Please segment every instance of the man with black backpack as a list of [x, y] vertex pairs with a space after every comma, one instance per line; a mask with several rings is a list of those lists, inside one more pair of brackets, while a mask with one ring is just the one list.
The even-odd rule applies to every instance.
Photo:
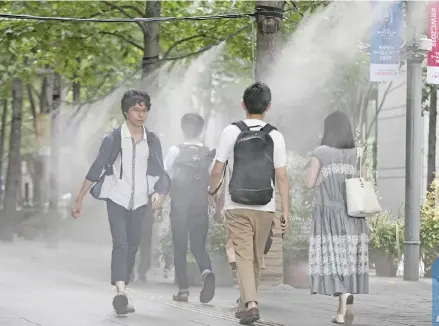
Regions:
[[260, 82], [256, 82], [248, 87], [243, 94], [243, 107], [247, 115], [247, 119], [235, 123], [225, 128], [220, 138], [216, 153], [215, 162], [211, 172], [211, 183], [208, 191], [210, 195], [215, 195], [225, 168], [229, 181], [226, 185], [224, 209], [229, 232], [235, 251], [239, 285], [240, 289], [240, 306], [236, 316], [242, 324], [250, 325], [259, 319], [257, 293], [264, 251], [273, 221], [275, 217], [275, 184], [277, 184], [281, 198], [283, 218], [281, 220], [281, 228], [283, 232], [287, 229], [289, 210], [289, 192], [288, 177], [286, 169], [287, 161], [285, 142], [282, 134], [269, 124], [264, 122], [264, 116], [271, 104], [271, 92], [268, 86]]
[[[72, 215], [75, 219], [80, 217], [83, 199], [89, 190], [94, 198], [106, 201], [109, 221], [113, 244], [111, 264], [111, 284], [115, 286], [117, 293], [113, 300], [113, 306], [117, 314], [125, 314], [136, 311], [129, 302], [126, 292], [126, 286], [130, 280], [141, 236], [143, 220], [153, 218], [152, 210], [159, 210], [170, 189], [170, 179], [164, 170], [162, 153], [160, 141], [154, 133], [148, 131], [144, 125], [146, 118], [151, 107], [150, 98], [147, 93], [135, 90], [130, 90], [125, 93], [121, 101], [122, 114], [126, 120], [121, 126], [110, 131], [103, 139], [98, 155], [87, 174], [72, 210]], [[150, 177], [158, 178], [154, 185], [149, 185]]]
[[215, 152], [203, 145], [199, 139], [204, 126], [204, 120], [199, 114], [189, 113], [183, 116], [181, 120], [181, 126], [185, 139], [184, 143], [170, 148], [165, 160], [165, 167], [171, 178], [171, 203], [170, 220], [174, 250], [174, 262], [176, 279], [179, 289], [178, 293], [172, 297], [174, 301], [187, 302], [189, 294], [189, 286], [187, 272], [187, 256], [188, 236], [191, 251], [198, 265], [202, 277], [203, 285], [200, 295], [200, 302], [207, 303], [213, 299], [215, 292], [215, 276], [212, 271], [211, 262], [206, 249], [206, 241], [209, 224], [209, 217], [208, 213], [209, 207], [207, 190], [210, 179], [209, 172]]

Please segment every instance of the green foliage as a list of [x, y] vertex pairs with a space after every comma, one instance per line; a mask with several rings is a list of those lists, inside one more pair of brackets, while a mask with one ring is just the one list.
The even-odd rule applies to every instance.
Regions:
[[[119, 37], [115, 36], [117, 31], [118, 35], [140, 35], [138, 26], [131, 24], [113, 24], [105, 23], [101, 24], [33, 21], [11, 20], [2, 20], [0, 24], [0, 29], [5, 31], [2, 38], [2, 43], [8, 45], [2, 49], [5, 54], [13, 58], [13, 65], [8, 66], [9, 78], [17, 75], [24, 75], [25, 79], [34, 83], [39, 71], [51, 67], [65, 79], [80, 82], [86, 91], [91, 90], [90, 94], [99, 95], [109, 91], [114, 85], [124, 79], [128, 73], [140, 67], [140, 57], [138, 49], [127, 51], [130, 47]], [[118, 16], [116, 11], [109, 11], [106, 5], [99, 1], [78, 1], [60, 2], [52, 1], [42, 3], [36, 2], [30, 2], [8, 3], [0, 8], [1, 12], [11, 12], [17, 14], [30, 14], [43, 16], [100, 17], [107, 15]], [[99, 92], [94, 94], [95, 88], [99, 88]]]
[[431, 85], [427, 84], [426, 78], [427, 76], [427, 67], [425, 63], [424, 62], [422, 69], [422, 82], [423, 86], [422, 91], [422, 108], [425, 110], [430, 110], [430, 95], [432, 91], [436, 90], [437, 86], [435, 85]]
[[[26, 75], [25, 79], [33, 84], [38, 82], [38, 71], [50, 67], [62, 75], [64, 80], [80, 82], [87, 101], [107, 93], [116, 85], [140, 68], [143, 51], [144, 32], [148, 23], [85, 23], [18, 20], [2, 20], [0, 24], [2, 47], [0, 51], [0, 73], [9, 78], [19, 75]], [[167, 22], [160, 24], [160, 45], [164, 59], [184, 57], [218, 43], [243, 27], [251, 25], [252, 18]], [[0, 8], [0, 12], [46, 16], [80, 17], [85, 18], [120, 18], [145, 17], [145, 1], [48, 1], [43, 3], [35, 2], [5, 2]], [[230, 13], [253, 12], [255, 1], [196, 1], [163, 1], [161, 16], [209, 15], [226, 12]], [[251, 76], [253, 53], [253, 30], [249, 28], [227, 41], [227, 53], [223, 59], [221, 73], [230, 74], [234, 77], [246, 75]], [[302, 13], [315, 7], [318, 2], [306, 2], [297, 4]], [[290, 10], [286, 15], [289, 22], [301, 20], [298, 10]], [[2, 88], [8, 88], [7, 83], [3, 83]], [[67, 101], [72, 99], [69, 91]]]
[[[394, 219], [390, 213], [384, 213], [373, 217], [370, 223], [370, 252], [371, 260], [374, 261], [384, 254], [392, 257], [395, 264], [397, 264], [401, 258], [403, 252], [404, 236], [404, 222], [403, 217], [399, 216]], [[424, 263], [426, 272], [430, 273], [433, 261], [439, 257], [439, 208], [436, 202], [439, 189], [438, 182], [434, 181], [432, 186], [434, 190], [427, 193], [427, 198], [425, 202], [421, 207], [421, 224], [420, 229], [421, 257]]]
[[432, 185], [433, 191], [427, 192], [427, 199], [421, 209], [421, 231], [420, 235], [421, 247], [421, 253], [426, 271], [429, 271], [435, 259], [439, 257], [439, 208], [437, 205], [436, 201], [439, 191], [439, 185], [436, 179]]
[[[226, 256], [225, 248], [227, 240], [227, 228], [225, 223], [215, 223], [210, 226], [208, 233], [206, 242], [207, 246], [207, 249], [210, 255], [215, 255]], [[173, 253], [172, 233], [171, 232], [170, 225], [162, 236], [160, 240], [160, 248], [162, 259], [166, 259], [172, 261]], [[168, 199], [164, 204], [162, 212], [162, 215], [165, 219], [169, 219], [170, 207], [170, 200]], [[195, 260], [189, 249], [187, 256], [188, 262], [195, 262]], [[190, 248], [190, 244], [188, 241], [188, 249]]]
[[290, 182], [290, 198], [291, 196], [290, 205], [290, 210], [291, 218], [294, 219], [308, 220], [311, 218], [312, 210], [312, 203], [314, 196], [314, 190], [309, 190], [304, 187], [310, 161], [310, 157], [304, 159], [289, 151], [288, 156], [288, 171]]
[[[2, 48], [3, 56], [16, 57], [11, 64], [0, 66], [0, 71], [21, 71], [24, 58], [31, 63], [32, 70], [49, 66], [67, 78], [79, 81], [85, 85], [96, 86], [106, 75], [110, 75], [113, 83], [116, 77], [140, 68], [143, 45], [143, 32], [149, 24], [135, 23], [85, 23], [20, 20], [3, 20], [0, 24], [2, 32], [2, 43], [8, 45]], [[160, 45], [166, 58], [181, 57], [217, 43], [234, 32], [252, 23], [252, 17], [241, 19], [229, 19], [167, 22], [160, 24]], [[145, 17], [145, 1], [48, 1], [43, 3], [35, 2], [6, 2], [0, 8], [1, 12], [47, 16], [79, 17], [86, 18], [120, 18]], [[225, 12], [230, 13], [253, 12], [255, 1], [163, 1], [161, 16], [211, 15]], [[233, 59], [238, 58], [245, 61], [252, 61], [252, 31], [250, 27], [244, 32], [229, 40], [227, 46], [227, 51]], [[324, 2], [297, 2], [299, 10], [293, 9], [286, 13], [286, 30], [289, 23], [296, 24], [301, 18], [300, 14], [312, 9]]]
[[388, 211], [375, 216], [369, 221], [370, 231], [370, 242], [369, 244], [371, 261], [375, 261], [381, 257], [385, 256], [393, 259], [394, 264], [398, 264], [402, 256], [404, 240], [404, 221], [402, 217], [394, 217]]
[[[375, 215], [369, 223], [370, 227], [370, 259], [374, 262], [384, 255], [392, 258], [395, 265], [400, 261], [403, 252], [404, 238], [404, 221], [403, 216], [393, 217], [389, 212]], [[439, 207], [437, 206], [436, 201], [439, 189], [438, 182], [434, 181], [432, 186], [434, 190], [427, 193], [427, 198], [425, 202], [421, 207], [421, 224], [420, 229], [421, 257], [424, 263], [427, 274], [431, 272], [431, 267], [435, 259], [439, 258]]]
[[309, 248], [309, 241], [312, 213], [312, 201], [314, 194], [313, 190], [308, 190], [303, 187], [307, 173], [307, 169], [309, 164], [309, 160], [302, 160], [293, 153], [289, 153], [288, 171], [290, 179], [290, 187], [291, 191], [290, 196], [290, 228], [283, 238], [283, 255], [285, 264], [289, 264], [295, 261], [300, 261], [307, 260]]
[[[227, 241], [227, 232], [226, 223], [220, 224], [213, 224], [209, 229], [207, 240], [207, 249], [210, 255], [213, 256], [215, 255], [226, 256], [225, 246]], [[173, 257], [173, 251], [172, 234], [170, 228], [169, 228], [160, 239], [160, 248], [162, 256], [162, 260], [166, 259], [173, 260], [169, 257]], [[195, 259], [190, 251], [190, 244], [188, 241], [188, 249], [187, 258], [188, 262], [195, 262]]]
[[226, 223], [216, 223], [211, 225], [209, 229], [207, 240], [207, 245], [208, 251], [210, 255], [215, 255], [226, 256], [226, 249], [225, 249], [227, 241], [227, 228]]
[[[250, 19], [200, 20], [202, 21], [178, 21], [161, 25], [161, 46], [167, 58], [184, 56], [190, 53], [195, 52], [209, 46], [214, 45], [226, 38], [232, 33], [251, 23]], [[162, 16], [183, 16], [192, 15], [196, 16], [211, 15], [227, 12], [228, 13], [252, 12], [255, 4], [250, 1], [239, 1], [235, 3], [228, 1], [202, 1], [195, 3], [191, 1], [165, 1], [162, 6]], [[227, 42], [227, 51], [235, 58], [239, 57], [245, 60], [251, 60], [251, 28], [246, 33], [242, 33]]]

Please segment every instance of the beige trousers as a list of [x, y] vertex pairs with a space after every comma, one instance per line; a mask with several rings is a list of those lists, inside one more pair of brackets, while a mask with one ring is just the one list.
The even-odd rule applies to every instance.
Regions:
[[236, 259], [235, 252], [232, 240], [230, 236], [230, 231], [228, 234], [228, 237], [226, 245], [226, 252], [229, 264], [232, 263], [236, 263]]
[[[226, 252], [229, 264], [232, 263], [236, 263], [235, 249], [234, 248], [232, 240], [229, 232], [226, 246]], [[263, 256], [261, 266], [262, 271], [264, 268], [265, 270], [265, 260]]]
[[229, 235], [234, 248], [234, 253], [237, 266], [237, 273], [241, 297], [239, 302], [246, 304], [249, 302], [257, 302], [257, 293], [263, 261], [264, 251], [274, 217], [274, 212], [266, 212], [247, 209], [233, 209], [225, 212]]

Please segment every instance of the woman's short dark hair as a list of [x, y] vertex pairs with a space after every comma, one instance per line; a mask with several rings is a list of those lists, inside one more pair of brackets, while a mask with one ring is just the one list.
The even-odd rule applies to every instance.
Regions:
[[324, 122], [324, 134], [322, 140], [321, 145], [325, 145], [331, 147], [341, 149], [349, 149], [355, 147], [355, 143], [351, 125], [349, 118], [345, 113], [340, 111], [336, 111], [327, 116]]

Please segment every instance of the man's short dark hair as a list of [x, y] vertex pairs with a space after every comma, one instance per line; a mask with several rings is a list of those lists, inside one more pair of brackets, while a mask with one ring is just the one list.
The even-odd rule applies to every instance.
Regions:
[[246, 107], [248, 113], [253, 114], [262, 114], [266, 111], [268, 107], [271, 102], [271, 91], [269, 87], [265, 84], [261, 82], [256, 82], [251, 85], [244, 91], [243, 98], [244, 103]]
[[181, 128], [185, 136], [190, 138], [194, 138], [198, 137], [202, 133], [204, 125], [204, 120], [201, 116], [201, 115], [194, 113], [187, 113], [182, 117], [181, 122]]
[[147, 92], [142, 91], [138, 90], [128, 90], [123, 96], [121, 102], [121, 109], [124, 116], [126, 118], [126, 114], [130, 108], [138, 104], [144, 104], [148, 109], [149, 110], [151, 106], [150, 99], [150, 97]]

